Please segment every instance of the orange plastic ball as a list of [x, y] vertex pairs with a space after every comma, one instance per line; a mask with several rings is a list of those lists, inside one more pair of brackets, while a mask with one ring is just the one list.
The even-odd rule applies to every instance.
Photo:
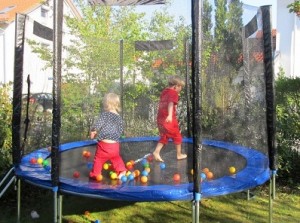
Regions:
[[207, 168], [205, 168], [201, 171], [204, 172], [205, 174], [209, 172], [211, 171]]
[[135, 170], [134, 173], [135, 173], [135, 177], [138, 177], [140, 175], [140, 171], [139, 170]]
[[213, 177], [213, 173], [209, 171], [209, 172], [206, 173], [207, 180], [208, 179], [212, 179]]
[[101, 182], [103, 178], [102, 174], [100, 174], [96, 176], [96, 181], [100, 182], [100, 180]]
[[127, 170], [128, 168], [129, 170], [133, 168], [133, 165], [130, 161], [126, 163]]
[[84, 156], [84, 157], [89, 158], [91, 156], [91, 152], [90, 151], [86, 151], [85, 155]]

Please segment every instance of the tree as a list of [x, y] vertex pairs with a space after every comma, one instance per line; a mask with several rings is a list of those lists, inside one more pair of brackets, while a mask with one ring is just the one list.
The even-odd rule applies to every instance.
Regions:
[[[100, 112], [102, 99], [105, 93], [112, 91], [120, 94], [120, 57], [123, 52], [123, 61], [124, 107], [124, 111], [130, 118], [134, 118], [133, 123], [137, 123], [137, 108], [142, 99], [153, 101], [157, 100], [158, 93], [165, 84], [161, 82], [168, 74], [183, 73], [185, 68], [184, 59], [184, 40], [189, 35], [190, 27], [185, 25], [183, 19], [176, 23], [173, 17], [168, 14], [167, 5], [163, 11], [156, 11], [150, 20], [145, 20], [145, 14], [136, 12], [134, 7], [101, 7], [79, 4], [84, 19], [79, 20], [67, 16], [66, 20], [69, 32], [73, 37], [68, 44], [64, 46], [64, 51], [62, 83], [62, 132], [70, 133], [65, 139], [69, 139], [72, 132], [74, 137], [85, 138], [94, 118]], [[135, 41], [148, 40], [167, 40], [174, 39], [174, 49], [167, 51], [154, 51], [148, 52], [136, 51], [134, 47]], [[37, 46], [35, 52], [40, 53], [41, 57], [46, 58], [47, 52], [43, 52], [42, 47]], [[163, 62], [162, 66], [154, 67], [153, 63], [160, 58]], [[121, 40], [123, 40], [123, 51], [121, 52]], [[138, 76], [142, 76], [143, 81], [137, 78]], [[83, 135], [77, 131], [81, 125], [80, 131]], [[74, 125], [75, 121], [79, 125]]]

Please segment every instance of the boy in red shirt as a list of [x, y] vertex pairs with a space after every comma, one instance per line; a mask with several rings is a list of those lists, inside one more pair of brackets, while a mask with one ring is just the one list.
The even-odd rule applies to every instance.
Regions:
[[157, 117], [157, 123], [160, 135], [160, 138], [156, 147], [153, 153], [154, 159], [157, 161], [164, 162], [160, 155], [161, 149], [167, 144], [169, 139], [171, 138], [175, 144], [177, 155], [177, 160], [185, 159], [188, 155], [181, 153], [182, 136], [180, 132], [179, 126], [176, 113], [176, 110], [179, 99], [179, 93], [182, 89], [184, 87], [185, 83], [180, 77], [176, 76], [171, 76], [168, 81], [169, 86], [162, 91], [160, 98], [159, 107]]

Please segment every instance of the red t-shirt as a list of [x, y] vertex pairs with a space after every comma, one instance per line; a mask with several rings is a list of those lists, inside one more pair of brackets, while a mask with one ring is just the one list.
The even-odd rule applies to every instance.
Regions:
[[178, 92], [173, 89], [167, 88], [163, 90], [160, 96], [160, 100], [159, 105], [157, 117], [157, 122], [164, 122], [166, 119], [168, 115], [168, 105], [171, 101], [172, 102], [174, 103], [173, 110], [173, 115], [172, 117], [173, 121], [176, 120], [176, 106], [174, 105], [177, 105], [179, 98]]

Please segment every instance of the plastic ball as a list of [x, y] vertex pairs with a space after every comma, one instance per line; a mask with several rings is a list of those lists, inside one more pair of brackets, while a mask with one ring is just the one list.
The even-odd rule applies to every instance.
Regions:
[[142, 159], [141, 163], [142, 165], [143, 166], [148, 163], [147, 159]]
[[96, 181], [100, 182], [100, 180], [101, 182], [103, 178], [102, 174], [100, 174], [96, 176]]
[[90, 151], [86, 151], [85, 155], [83, 156], [86, 158], [90, 158], [91, 154], [91, 152]]
[[90, 212], [89, 211], [85, 211], [84, 214], [86, 216], [90, 216]]
[[152, 162], [154, 158], [152, 154], [147, 157], [148, 162]]
[[127, 170], [128, 168], [129, 170], [133, 168], [133, 165], [130, 161], [126, 163]]
[[36, 164], [37, 163], [37, 159], [35, 158], [31, 158], [30, 161], [31, 164]]
[[42, 163], [43, 166], [45, 166], [49, 165], [49, 161], [48, 160], [44, 160]]
[[191, 172], [191, 176], [192, 175], [194, 174], [194, 170], [192, 168], [190, 172]]
[[161, 163], [160, 166], [161, 169], [165, 169], [166, 167], [165, 163]]
[[43, 157], [42, 159], [41, 157], [37, 159], [37, 163], [40, 164], [44, 163], [43, 162]]
[[149, 172], [145, 170], [143, 170], [141, 174], [143, 176], [148, 176], [149, 174]]
[[76, 170], [73, 174], [74, 179], [75, 178], [79, 178], [80, 177], [80, 173], [77, 171]]
[[205, 174], [209, 172], [211, 171], [207, 168], [205, 168], [201, 171], [204, 172]]
[[201, 179], [203, 179], [203, 180], [207, 178], [205, 177], [207, 177], [205, 173], [202, 172], [200, 175]]
[[129, 175], [128, 176], [128, 180], [131, 181], [136, 177], [132, 174], [131, 174]]
[[133, 160], [128, 161], [132, 163], [132, 165], [135, 165], [135, 161]]
[[83, 155], [85, 158], [87, 151], [85, 149], [82, 153], [82, 157]]
[[213, 173], [211, 172], [207, 172], [206, 175], [207, 179], [212, 179], [213, 177]]
[[180, 181], [180, 174], [174, 174], [173, 179], [175, 181]]
[[149, 174], [151, 170], [150, 167], [146, 167], [144, 170], [148, 172]]
[[148, 177], [146, 176], [142, 176], [140, 180], [141, 180], [142, 183], [147, 183], [148, 179]]
[[103, 165], [103, 169], [106, 170], [108, 170], [110, 165], [108, 163], [104, 163]]
[[149, 168], [150, 166], [151, 165], [147, 162], [148, 163], [144, 163], [143, 167], [145, 168]]
[[127, 171], [125, 175], [128, 177], [131, 173], [132, 175], [131, 171]]
[[113, 180], [117, 179], [117, 175], [114, 171], [110, 176], [112, 180]]
[[93, 167], [93, 163], [92, 162], [88, 162], [87, 164], [87, 168], [90, 169], [94, 168]]
[[125, 175], [121, 177], [121, 181], [124, 183], [125, 182], [127, 182], [127, 177]]
[[135, 170], [134, 173], [135, 173], [135, 177], [141, 176], [140, 175], [140, 171], [139, 170]]
[[235, 174], [236, 172], [236, 171], [235, 167], [231, 166], [230, 168], [229, 166], [229, 173], [231, 174]]

